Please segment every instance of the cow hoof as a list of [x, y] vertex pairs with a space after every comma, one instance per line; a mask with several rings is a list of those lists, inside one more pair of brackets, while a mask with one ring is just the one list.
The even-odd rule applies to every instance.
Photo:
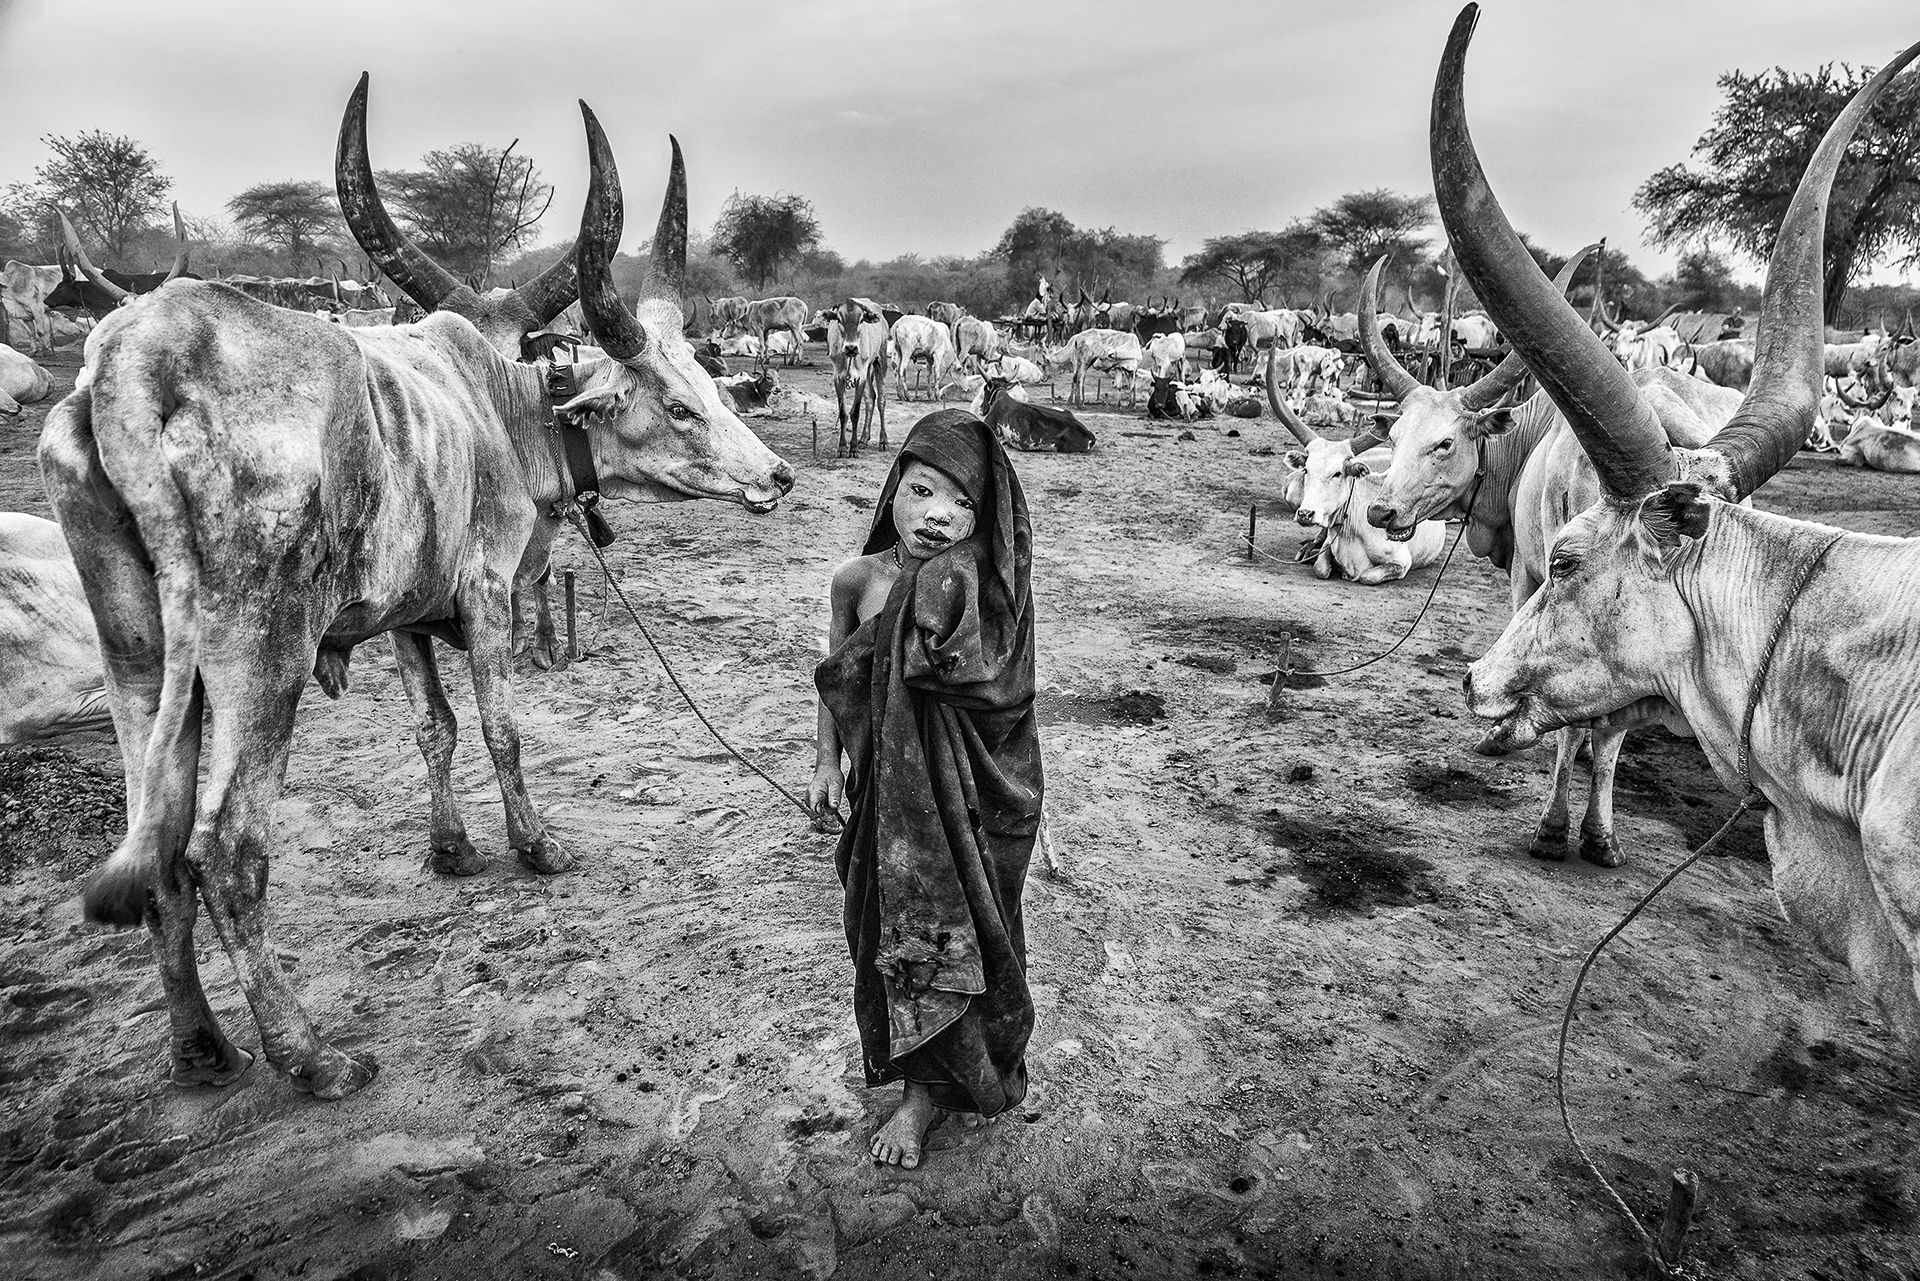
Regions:
[[184, 1087], [220, 1088], [232, 1084], [247, 1072], [254, 1060], [253, 1054], [222, 1039], [217, 1046], [175, 1048], [169, 1076], [172, 1083]]
[[1618, 844], [1612, 832], [1598, 833], [1582, 828], [1579, 851], [1581, 859], [1597, 866], [1611, 868], [1623, 866], [1628, 859]]
[[526, 867], [543, 875], [552, 875], [568, 871], [574, 866], [574, 858], [557, 840], [544, 836], [525, 848], [516, 847], [515, 852]]
[[370, 1056], [355, 1058], [333, 1047], [325, 1046], [307, 1060], [289, 1070], [289, 1078], [295, 1087], [321, 1100], [336, 1101], [359, 1090], [373, 1080], [378, 1071], [378, 1062]]
[[1537, 830], [1529, 846], [1529, 853], [1532, 858], [1544, 861], [1565, 861], [1567, 857], [1567, 841], [1568, 829], [1564, 826], [1553, 826], [1542, 824]]
[[432, 848], [429, 860], [430, 869], [437, 874], [465, 877], [476, 875], [487, 868], [487, 859], [477, 851], [466, 836], [462, 835], [452, 845], [437, 845]]
[[1509, 754], [1511, 750], [1507, 745], [1504, 737], [1497, 728], [1488, 731], [1474, 744], [1471, 750], [1477, 754], [1488, 757], [1503, 757]]

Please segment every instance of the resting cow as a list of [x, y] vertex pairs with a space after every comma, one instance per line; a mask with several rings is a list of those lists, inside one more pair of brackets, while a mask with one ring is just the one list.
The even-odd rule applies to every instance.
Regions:
[[[193, 934], [202, 898], [257, 1021], [265, 1054], [302, 1089], [336, 1099], [366, 1084], [376, 1067], [317, 1036], [274, 949], [263, 905], [274, 814], [307, 673], [338, 694], [351, 647], [390, 631], [432, 791], [431, 867], [466, 875], [484, 867], [455, 809], [451, 774], [455, 727], [429, 638], [466, 647], [484, 735], [504, 797], [508, 843], [532, 870], [555, 874], [573, 862], [534, 809], [521, 774], [509, 679], [515, 597], [545, 571], [559, 508], [588, 486], [609, 497], [717, 499], [769, 511], [790, 486], [793, 474], [726, 409], [683, 338], [677, 305], [649, 301], [638, 320], [621, 306], [608, 270], [622, 227], [618, 179], [606, 140], [584, 104], [591, 182], [572, 262], [524, 289], [480, 297], [407, 241], [380, 204], [366, 152], [364, 75], [342, 122], [336, 177], [343, 212], [364, 249], [431, 314], [416, 326], [351, 330], [266, 305], [216, 283], [175, 281], [113, 314], [89, 344], [85, 385], [52, 410], [40, 446], [41, 468], [95, 616], [128, 784], [129, 832], [86, 891], [88, 917], [115, 926], [152, 925], [170, 1017], [172, 1076], [181, 1083], [228, 1084], [250, 1061], [222, 1032], [199, 982]], [[579, 350], [571, 397], [552, 410], [579, 425], [598, 478], [576, 473], [578, 456], [548, 430], [550, 365], [514, 362], [521, 338], [571, 301], [576, 290], [604, 350]], [[653, 242], [653, 286], [677, 292], [685, 269], [685, 180], [676, 142], [674, 171]]]
[[1028, 452], [1086, 453], [1096, 444], [1096, 436], [1069, 411], [1029, 403], [1010, 394], [1012, 387], [1006, 380], [989, 378], [984, 389], [985, 406], [981, 416], [1007, 445]]
[[27, 742], [82, 729], [112, 728], [94, 620], [65, 538], [57, 524], [28, 514], [0, 511], [0, 744]]
[[0, 344], [0, 415], [19, 416], [22, 404], [38, 402], [51, 393], [52, 381], [47, 371], [29, 357], [4, 344]]
[[1838, 446], [1837, 461], [1841, 464], [1894, 473], [1920, 473], [1920, 440], [1911, 429], [1903, 429], [1884, 424], [1870, 415], [1862, 414], [1855, 418]]

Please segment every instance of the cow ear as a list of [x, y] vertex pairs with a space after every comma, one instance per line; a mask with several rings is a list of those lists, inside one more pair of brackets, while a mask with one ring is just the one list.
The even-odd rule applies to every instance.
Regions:
[[1372, 416], [1375, 427], [1374, 434], [1384, 437], [1390, 437], [1394, 426], [1400, 417], [1396, 414], [1377, 413]]
[[1507, 433], [1514, 425], [1514, 405], [1501, 405], [1475, 412], [1469, 434], [1476, 436], [1498, 436]]
[[1363, 477], [1371, 475], [1370, 466], [1359, 458], [1348, 458], [1343, 464], [1343, 475], [1350, 477]]
[[1642, 501], [1638, 514], [1639, 524], [1662, 549], [1670, 550], [1679, 547], [1683, 538], [1699, 538], [1705, 534], [1710, 523], [1711, 507], [1700, 484], [1693, 482], [1671, 482]]
[[1306, 467], [1308, 461], [1306, 453], [1300, 450], [1289, 450], [1284, 455], [1284, 460], [1288, 466], [1297, 469]]

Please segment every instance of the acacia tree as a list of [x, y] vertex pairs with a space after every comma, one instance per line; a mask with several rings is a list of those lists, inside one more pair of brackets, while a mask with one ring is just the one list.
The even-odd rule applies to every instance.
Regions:
[[1095, 293], [1106, 289], [1123, 298], [1147, 288], [1162, 269], [1164, 242], [1160, 237], [1122, 233], [1113, 228], [1080, 229], [1059, 211], [1030, 207], [1019, 213], [989, 256], [1006, 264], [1005, 301], [1016, 305], [1031, 297], [1038, 278], [1045, 274], [1062, 294], [1082, 286]]
[[1430, 196], [1407, 196], [1385, 188], [1342, 195], [1332, 205], [1316, 210], [1308, 220], [1349, 270], [1363, 275], [1382, 254], [1393, 254], [1402, 269], [1412, 268], [1427, 252], [1423, 234], [1433, 221], [1434, 207]]
[[[1829, 64], [1809, 74], [1778, 68], [1752, 75], [1732, 71], [1718, 78], [1725, 99], [1692, 149], [1702, 167], [1674, 164], [1655, 173], [1638, 189], [1633, 204], [1649, 217], [1651, 238], [1662, 246], [1691, 246], [1719, 237], [1757, 262], [1766, 262], [1795, 189], [1826, 129], [1870, 75], [1870, 70]], [[1823, 299], [1826, 316], [1835, 317], [1853, 278], [1902, 248], [1908, 265], [1920, 257], [1920, 88], [1910, 76], [1893, 80], [1847, 148], [1834, 182], [1823, 246]]]
[[772, 196], [743, 195], [737, 189], [727, 200], [709, 238], [712, 250], [727, 259], [760, 289], [777, 276], [782, 265], [795, 261], [819, 245], [820, 229], [809, 200], [796, 194], [782, 193]]
[[111, 259], [124, 263], [132, 240], [161, 212], [173, 181], [160, 172], [158, 163], [137, 140], [93, 129], [73, 137], [47, 135], [42, 140], [54, 154], [51, 160], [35, 169], [37, 200], [65, 211], [80, 231], [106, 248]]
[[1276, 286], [1288, 292], [1315, 291], [1321, 279], [1320, 260], [1326, 249], [1326, 239], [1312, 226], [1297, 221], [1281, 232], [1254, 232], [1206, 239], [1200, 252], [1182, 261], [1181, 283], [1223, 282], [1239, 291], [1243, 302], [1257, 302]]
[[324, 183], [310, 180], [289, 180], [258, 184], [243, 191], [227, 202], [227, 209], [244, 233], [285, 250], [295, 269], [314, 253], [323, 237], [331, 238], [342, 223], [335, 194]]
[[424, 154], [420, 171], [380, 171], [378, 178], [383, 195], [427, 253], [456, 272], [473, 276], [487, 284], [497, 255], [522, 248], [538, 237], [537, 227], [554, 195], [529, 157], [513, 154], [517, 139], [502, 150], [471, 142]]

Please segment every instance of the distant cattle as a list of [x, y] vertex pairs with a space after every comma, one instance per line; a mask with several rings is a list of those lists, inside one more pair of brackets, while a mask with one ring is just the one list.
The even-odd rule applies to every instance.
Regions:
[[983, 418], [1006, 445], [1028, 452], [1086, 453], [1096, 444], [1096, 436], [1069, 411], [1022, 401], [1010, 394], [1011, 386], [1006, 380], [988, 379]]
[[709, 318], [713, 334], [723, 338], [743, 328], [746, 322], [748, 301], [745, 297], [735, 296], [711, 300]]
[[26, 742], [75, 730], [113, 727], [94, 621], [71, 552], [57, 523], [22, 513], [0, 512], [0, 744]]
[[785, 329], [791, 333], [795, 346], [788, 359], [789, 366], [796, 363], [799, 350], [804, 340], [804, 329], [809, 319], [808, 306], [800, 299], [788, 295], [747, 303], [744, 325], [746, 331], [761, 342], [761, 359], [768, 359], [771, 354], [766, 347], [767, 337], [771, 331]]
[[1747, 389], [1751, 380], [1755, 358], [1755, 345], [1752, 339], [1729, 339], [1699, 344], [1692, 346], [1693, 372], [1715, 385], [1741, 390]]
[[1129, 408], [1133, 405], [1138, 371], [1144, 352], [1135, 334], [1114, 329], [1096, 328], [1082, 331], [1048, 355], [1049, 367], [1072, 373], [1070, 397], [1073, 404], [1084, 402], [1086, 374], [1091, 370], [1110, 372], [1115, 377], [1116, 385], [1124, 385], [1127, 391]]
[[998, 358], [1000, 347], [999, 336], [992, 326], [986, 322], [970, 316], [961, 316], [952, 325], [956, 361], [963, 366], [970, 364], [977, 369]]
[[957, 357], [947, 328], [926, 316], [904, 315], [891, 325], [891, 361], [896, 378], [899, 400], [908, 400], [907, 375], [914, 364], [927, 366], [930, 399], [935, 388], [949, 381], [957, 365]]
[[738, 415], [767, 412], [771, 398], [781, 389], [773, 370], [762, 368], [758, 372], [716, 377], [716, 385]]
[[[884, 449], [888, 443], [885, 425], [884, 384], [887, 361], [889, 328], [877, 304], [865, 298], [850, 298], [828, 314], [828, 353], [833, 368], [838, 416], [839, 452], [849, 456], [870, 439], [872, 423], [877, 415], [880, 445]], [[852, 394], [852, 412], [848, 408], [848, 392]]]
[[1842, 464], [1895, 473], [1920, 473], [1920, 437], [1910, 430], [1886, 425], [1869, 415], [1862, 414], [1856, 417], [1839, 447], [1837, 461]]
[[112, 269], [97, 270], [87, 257], [71, 224], [64, 213], [58, 214], [66, 256], [80, 268], [81, 276], [75, 277], [64, 259], [62, 264], [63, 280], [46, 297], [45, 306], [50, 309], [84, 309], [97, 319], [104, 318], [130, 298], [151, 292], [167, 281], [178, 278], [199, 279], [188, 270], [189, 248], [183, 221], [176, 202], [173, 209], [177, 246], [174, 262], [167, 273], [126, 274]]
[[62, 274], [59, 266], [37, 266], [9, 259], [0, 270], [0, 306], [4, 306], [8, 327], [7, 342], [20, 351], [49, 351], [55, 343], [52, 322], [45, 304], [47, 296], [61, 284]]

